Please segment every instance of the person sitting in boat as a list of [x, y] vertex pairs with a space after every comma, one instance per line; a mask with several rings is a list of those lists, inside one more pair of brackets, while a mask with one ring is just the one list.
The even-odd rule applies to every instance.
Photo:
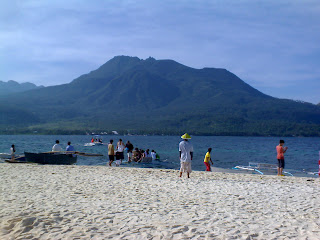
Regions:
[[155, 152], [156, 154], [156, 160], [160, 160], [160, 155], [159, 154]]
[[141, 156], [141, 154], [138, 148], [135, 148], [134, 152], [133, 150], [132, 157], [133, 161], [138, 162], [140, 160]]
[[91, 143], [94, 143], [94, 138], [92, 136]]
[[59, 140], [56, 140], [56, 144], [54, 144], [54, 146], [52, 148], [52, 152], [57, 152], [58, 153], [63, 151], [61, 145], [59, 144]]
[[144, 158], [149, 157], [151, 157], [150, 151], [148, 148], [144, 153]]
[[152, 160], [156, 160], [156, 153], [153, 149], [151, 152], [151, 156]]
[[69, 154], [73, 156], [74, 158], [75, 155], [71, 153], [74, 153], [75, 152], [75, 148], [72, 146], [70, 140], [67, 145], [66, 150], [67, 154]]
[[139, 161], [140, 163], [143, 159], [145, 155], [145, 151], [142, 149], [140, 149], [140, 157]]

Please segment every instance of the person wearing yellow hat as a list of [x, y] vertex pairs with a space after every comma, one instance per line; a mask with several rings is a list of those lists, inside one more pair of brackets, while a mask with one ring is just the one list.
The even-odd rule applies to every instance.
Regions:
[[180, 137], [184, 140], [179, 143], [179, 148], [180, 162], [181, 166], [180, 169], [180, 173], [179, 177], [181, 177], [183, 172], [185, 172], [187, 173], [187, 177], [190, 178], [190, 174], [192, 171], [191, 166], [191, 162], [193, 158], [193, 147], [191, 143], [187, 140], [191, 139], [190, 135], [186, 133]]

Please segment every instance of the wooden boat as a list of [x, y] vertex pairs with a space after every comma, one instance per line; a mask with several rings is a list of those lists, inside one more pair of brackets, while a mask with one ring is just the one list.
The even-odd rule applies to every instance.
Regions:
[[52, 164], [65, 165], [69, 165], [73, 164], [77, 162], [77, 156], [75, 155], [69, 154], [65, 154], [49, 153], [51, 152], [45, 153], [35, 153], [25, 152], [25, 158], [27, 162], [30, 162], [42, 164]]
[[13, 161], [11, 158], [5, 159], [5, 162], [12, 163], [27, 163], [27, 162], [25, 158], [25, 156], [17, 156], [19, 157], [15, 157]]
[[143, 160], [142, 158], [140, 162], [143, 163], [151, 163], [152, 162], [152, 158], [150, 157], [144, 157]]

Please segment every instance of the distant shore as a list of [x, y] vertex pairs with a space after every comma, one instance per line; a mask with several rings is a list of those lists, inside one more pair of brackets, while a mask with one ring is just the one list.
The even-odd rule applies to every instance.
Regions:
[[190, 180], [184, 175], [179, 179], [177, 170], [155, 169], [146, 169], [98, 166], [65, 166], [22, 164], [10, 164], [2, 163], [0, 167], [0, 182], [2, 194], [0, 217], [0, 239], [121, 239], [229, 239], [233, 238], [250, 239], [318, 239], [320, 232], [320, 180], [313, 178], [284, 177], [218, 172], [192, 172]]

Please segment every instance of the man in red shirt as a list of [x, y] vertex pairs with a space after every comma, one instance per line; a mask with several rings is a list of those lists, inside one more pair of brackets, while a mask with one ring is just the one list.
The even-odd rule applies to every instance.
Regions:
[[280, 140], [279, 144], [280, 145], [276, 146], [277, 153], [278, 165], [277, 171], [278, 169], [278, 176], [284, 176], [283, 174], [283, 170], [285, 165], [284, 158], [284, 154], [288, 148], [289, 147], [283, 147], [284, 143], [285, 143], [284, 140]]

